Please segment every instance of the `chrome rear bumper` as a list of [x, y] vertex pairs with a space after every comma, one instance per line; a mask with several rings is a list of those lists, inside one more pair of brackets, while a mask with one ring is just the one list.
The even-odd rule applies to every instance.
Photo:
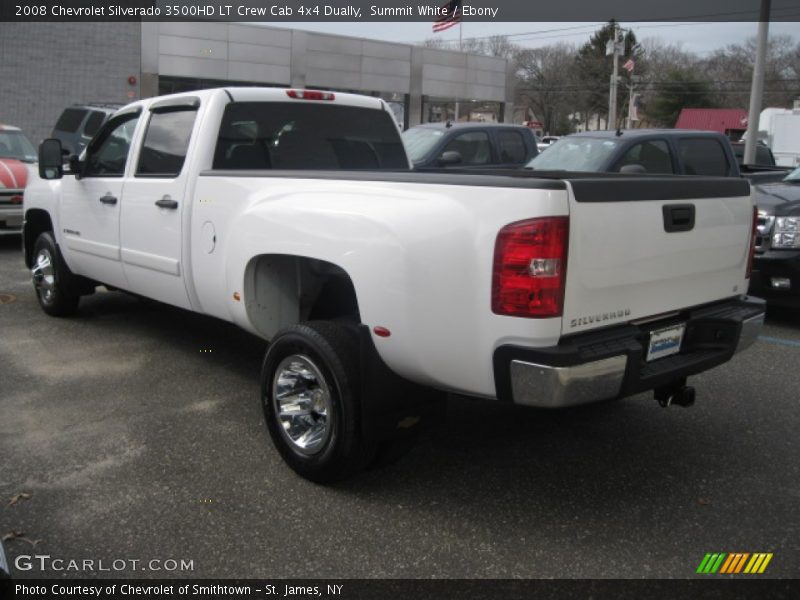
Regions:
[[511, 383], [514, 402], [525, 405], [556, 408], [588, 403], [599, 399], [616, 397], [620, 392], [627, 363], [627, 356], [621, 355], [579, 365], [567, 367], [555, 367], [514, 360], [511, 364]]
[[646, 348], [651, 332], [664, 324], [652, 323], [637, 326], [630, 324], [563, 339], [559, 346], [548, 348], [525, 348], [506, 346], [497, 349], [494, 358], [495, 377], [498, 397], [518, 404], [547, 408], [567, 407], [635, 394], [671, 384], [724, 363], [756, 341], [764, 324], [764, 303], [761, 299], [743, 298], [696, 309], [674, 318], [686, 324], [686, 332], [680, 353], [649, 362], [645, 360]]
[[765, 314], [763, 313], [742, 321], [742, 327], [735, 353], [738, 353], [750, 347], [757, 339], [763, 329]]

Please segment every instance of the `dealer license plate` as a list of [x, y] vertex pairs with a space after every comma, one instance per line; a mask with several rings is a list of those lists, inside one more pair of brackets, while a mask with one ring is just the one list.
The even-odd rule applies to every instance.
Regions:
[[646, 360], [651, 361], [678, 353], [680, 349], [685, 329], [685, 324], [681, 324], [652, 331], [650, 335]]

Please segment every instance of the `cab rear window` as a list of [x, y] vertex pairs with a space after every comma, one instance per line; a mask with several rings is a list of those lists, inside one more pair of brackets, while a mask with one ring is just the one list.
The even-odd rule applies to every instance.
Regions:
[[283, 102], [237, 102], [227, 105], [222, 121], [215, 151], [213, 168], [228, 170], [269, 169], [310, 170], [389, 170], [408, 169], [407, 159], [397, 127], [390, 114], [385, 111], [319, 103]]
[[686, 174], [691, 175], [718, 176], [728, 176], [729, 166], [726, 154], [720, 143], [716, 139], [694, 138], [685, 138], [678, 141], [678, 147], [681, 159], [684, 165]]

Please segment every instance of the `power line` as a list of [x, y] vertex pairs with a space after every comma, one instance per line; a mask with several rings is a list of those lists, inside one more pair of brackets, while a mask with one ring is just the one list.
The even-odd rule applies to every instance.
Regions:
[[[470, 40], [484, 40], [497, 37], [510, 38], [518, 38], [510, 41], [514, 42], [523, 41], [530, 41], [540, 39], [551, 39], [563, 37], [571, 37], [589, 31], [593, 32], [609, 24], [606, 22], [589, 25], [546, 29], [537, 31], [469, 37]], [[652, 24], [638, 25], [634, 29], [660, 28], [667, 27], [692, 26], [714, 24], [721, 21], [692, 21], [696, 18], [721, 17], [751, 14], [755, 17], [759, 16], [757, 8], [752, 10], [727, 12], [721, 13], [709, 13], [698, 15], [688, 15], [652, 20]], [[796, 4], [792, 2], [782, 6], [773, 6], [771, 12], [791, 11], [780, 16], [784, 18], [793, 17], [800, 17]], [[544, 36], [538, 35], [565, 31], [575, 31], [575, 33], [564, 34], [551, 36]], [[455, 39], [443, 39], [439, 43], [448, 44], [459, 42]], [[749, 22], [747, 19], [732, 22]], [[669, 21], [685, 21], [676, 24]], [[521, 36], [537, 36], [530, 38], [526, 38]]]

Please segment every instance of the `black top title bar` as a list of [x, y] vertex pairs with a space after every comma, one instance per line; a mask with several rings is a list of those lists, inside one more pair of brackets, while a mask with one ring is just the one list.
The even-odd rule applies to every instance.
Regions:
[[[0, 21], [138, 21], [143, 20], [169, 22], [203, 19], [217, 21], [259, 22], [274, 23], [303, 21], [312, 22], [433, 22], [446, 16], [445, 9], [450, 11], [458, 5], [463, 22], [500, 22], [607, 21], [613, 18], [619, 21], [759, 21], [760, 0], [669, 0], [556, 0], [387, 0], [378, 2], [361, 0], [287, 0], [281, 1], [235, 0], [0, 0]], [[771, 0], [770, 21], [800, 21], [800, 7], [795, 0]]]

